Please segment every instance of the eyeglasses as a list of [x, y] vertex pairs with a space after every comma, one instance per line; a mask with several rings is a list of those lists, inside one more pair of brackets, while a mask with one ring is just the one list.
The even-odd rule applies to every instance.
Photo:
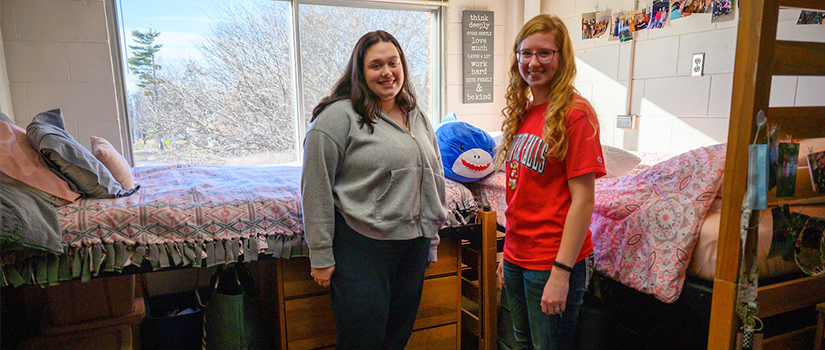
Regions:
[[516, 57], [519, 62], [523, 64], [527, 64], [531, 61], [534, 56], [537, 58], [538, 62], [544, 64], [551, 63], [553, 60], [555, 55], [559, 50], [542, 49], [537, 51], [519, 50], [515, 51]]

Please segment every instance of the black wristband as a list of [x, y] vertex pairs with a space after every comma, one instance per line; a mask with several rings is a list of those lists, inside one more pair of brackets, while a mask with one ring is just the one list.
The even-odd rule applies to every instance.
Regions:
[[554, 266], [562, 269], [570, 273], [573, 273], [574, 271], [575, 270], [571, 267], [563, 264], [557, 261], [554, 261], [553, 264]]

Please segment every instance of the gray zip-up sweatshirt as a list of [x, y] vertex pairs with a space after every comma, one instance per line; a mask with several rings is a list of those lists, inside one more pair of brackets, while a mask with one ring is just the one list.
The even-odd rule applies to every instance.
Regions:
[[383, 112], [375, 119], [374, 132], [370, 133], [369, 128], [358, 124], [359, 115], [355, 111], [350, 100], [342, 100], [329, 105], [310, 126], [304, 141], [305, 150], [301, 183], [304, 231], [309, 246], [311, 266], [316, 269], [335, 265], [332, 247], [335, 221], [334, 210], [338, 209], [350, 227], [366, 237], [382, 240], [402, 240], [424, 237], [431, 239], [430, 261], [435, 261], [438, 241], [437, 231], [447, 219], [448, 213], [445, 200], [445, 183], [440, 153], [432, 127], [424, 114], [416, 108], [409, 113], [410, 132]]

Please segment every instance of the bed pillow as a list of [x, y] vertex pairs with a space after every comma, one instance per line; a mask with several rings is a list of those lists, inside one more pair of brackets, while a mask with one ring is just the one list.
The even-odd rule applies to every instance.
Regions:
[[80, 144], [65, 130], [63, 117], [60, 108], [37, 114], [27, 128], [27, 137], [31, 145], [38, 150], [44, 161], [55, 174], [67, 181], [74, 191], [80, 193], [87, 198], [112, 198], [130, 195], [134, 190], [125, 191], [107, 168], [84, 147]]
[[66, 181], [54, 174], [44, 162], [36, 150], [28, 142], [26, 132], [23, 128], [9, 122], [0, 121], [0, 174], [0, 182], [19, 187], [27, 186], [41, 191], [53, 197], [50, 201], [54, 204], [74, 202], [82, 196], [78, 193], [74, 192]]
[[131, 189], [135, 187], [134, 177], [133, 177], [130, 166], [126, 160], [114, 147], [110, 142], [103, 138], [91, 136], [92, 152], [96, 158], [102, 162], [124, 189]]
[[602, 149], [605, 162], [606, 176], [608, 178], [613, 178], [625, 175], [627, 173], [635, 167], [641, 162], [641, 159], [635, 155], [629, 152], [619, 148], [607, 145], [602, 145]]

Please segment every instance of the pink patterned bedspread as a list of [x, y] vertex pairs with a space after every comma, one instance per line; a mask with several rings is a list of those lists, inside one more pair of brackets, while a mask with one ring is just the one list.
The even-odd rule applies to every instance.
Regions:
[[288, 166], [254, 167], [237, 167], [174, 165], [173, 166], [141, 167], [133, 169], [136, 183], [142, 187], [131, 196], [112, 199], [86, 199], [58, 208], [65, 245], [76, 247], [95, 244], [120, 242], [130, 245], [142, 245], [183, 242], [205, 242], [281, 235], [289, 238], [303, 234], [300, 200], [300, 186], [301, 168]]
[[[120, 272], [130, 266], [149, 267], [153, 270], [171, 267], [210, 266], [238, 261], [255, 261], [261, 253], [278, 258], [309, 256], [303, 232], [300, 188], [301, 166], [208, 166], [174, 165], [135, 168], [132, 172], [141, 188], [132, 196], [113, 199], [84, 199], [57, 209], [63, 236], [64, 254], [57, 256], [36, 256], [5, 254], [0, 271], [0, 285], [53, 284], [77, 278], [87, 281], [102, 272]], [[444, 226], [455, 226], [458, 215], [478, 208], [469, 189], [460, 183], [448, 180], [446, 184], [447, 205], [455, 215]]]
[[[642, 292], [650, 294], [665, 302], [673, 302], [680, 294], [688, 264], [707, 210], [721, 185], [724, 168], [726, 145], [715, 145], [694, 150], [681, 154], [633, 152], [642, 159], [641, 163], [626, 175], [616, 178], [601, 178], [596, 181], [596, 202], [590, 228], [593, 235], [596, 270]], [[507, 207], [505, 196], [506, 173], [496, 172], [472, 184], [468, 184], [482, 204], [486, 204], [496, 211], [498, 224], [506, 228], [504, 213]]]
[[591, 225], [596, 270], [642, 292], [654, 295], [658, 299], [667, 303], [675, 301], [680, 294], [690, 259], [706, 214], [722, 183], [725, 160], [726, 145], [716, 145], [692, 150], [654, 165], [636, 174], [598, 181], [596, 185], [595, 207]]
[[[64, 245], [74, 247], [102, 244], [121, 243], [128, 245], [143, 245], [188, 242], [192, 243], [256, 238], [259, 251], [267, 250], [266, 237], [277, 236], [288, 241], [298, 237], [303, 244], [303, 234], [300, 189], [301, 168], [294, 166], [208, 166], [174, 165], [173, 166], [141, 167], [133, 169], [135, 180], [141, 187], [133, 196], [111, 199], [84, 199], [57, 209], [63, 233]], [[449, 208], [475, 208], [471, 192], [459, 183], [447, 181], [447, 199]]]

